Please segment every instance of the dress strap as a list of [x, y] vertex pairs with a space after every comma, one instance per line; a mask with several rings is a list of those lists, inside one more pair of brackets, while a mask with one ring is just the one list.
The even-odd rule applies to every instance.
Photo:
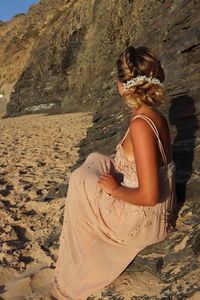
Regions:
[[122, 143], [124, 141], [130, 129], [130, 127], [129, 127], [126, 132], [123, 138], [122, 139]]
[[148, 117], [144, 115], [140, 114], [137, 115], [132, 118], [132, 120], [139, 117], [142, 118], [147, 121], [147, 122], [151, 127], [155, 134], [158, 140], [159, 146], [160, 151], [164, 162], [167, 166], [167, 160], [163, 145], [162, 144], [161, 139], [160, 141], [159, 133], [156, 126], [152, 120]]

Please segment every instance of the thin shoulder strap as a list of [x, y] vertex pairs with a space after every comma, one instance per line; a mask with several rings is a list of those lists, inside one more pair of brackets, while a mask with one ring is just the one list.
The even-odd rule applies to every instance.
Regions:
[[152, 120], [148, 117], [144, 115], [140, 114], [139, 116], [139, 114], [135, 116], [131, 119], [133, 120], [138, 117], [142, 118], [147, 121], [147, 122], [151, 127], [155, 134], [157, 138], [159, 143], [159, 148], [164, 162], [167, 166], [167, 160], [166, 155], [164, 149], [164, 148], [160, 139], [158, 130], [157, 129], [157, 128]]
[[129, 131], [130, 127], [129, 127], [126, 132], [123, 138], [122, 139], [122, 143], [124, 141]]

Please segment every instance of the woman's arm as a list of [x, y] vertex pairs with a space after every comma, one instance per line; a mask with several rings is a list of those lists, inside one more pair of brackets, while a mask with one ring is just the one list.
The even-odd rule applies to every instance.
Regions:
[[159, 180], [159, 174], [157, 156], [157, 140], [155, 135], [153, 131], [149, 125], [146, 121], [140, 118], [135, 118], [137, 119], [131, 121], [130, 126], [130, 135], [134, 154], [138, 179], [138, 188], [133, 188], [125, 187], [120, 185], [115, 181], [111, 175], [105, 174], [99, 178], [99, 183], [102, 188], [107, 192], [113, 196], [130, 203], [136, 205], [150, 206], [154, 206], [158, 202], [160, 197]]

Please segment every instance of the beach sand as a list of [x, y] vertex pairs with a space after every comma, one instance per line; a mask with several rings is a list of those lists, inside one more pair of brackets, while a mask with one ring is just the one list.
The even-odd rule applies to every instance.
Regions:
[[92, 113], [70, 113], [53, 115], [41, 114], [34, 114], [11, 118], [0, 119], [0, 130], [1, 134], [0, 147], [0, 197], [1, 201], [0, 218], [0, 262], [0, 299], [11, 300], [30, 299], [59, 299], [56, 295], [51, 282], [57, 258], [59, 243], [58, 239], [62, 228], [63, 212], [66, 199], [67, 184], [69, 179], [70, 173], [69, 167], [75, 164], [78, 158], [78, 142], [86, 136], [87, 127], [92, 126]]
[[[78, 158], [78, 144], [86, 135], [87, 128], [92, 127], [92, 113], [70, 113], [57, 115], [33, 114], [19, 117], [0, 119], [0, 130], [1, 134], [0, 145], [0, 249], [0, 300], [60, 300], [53, 287], [52, 280], [58, 255], [59, 239], [62, 227], [64, 207], [66, 200], [67, 185], [70, 175], [69, 167], [74, 165]], [[124, 300], [137, 299], [141, 295], [151, 296], [159, 295], [162, 287], [156, 277], [146, 271], [130, 275], [126, 272], [122, 274], [111, 283], [108, 287], [103, 289], [103, 299], [108, 300], [112, 298], [109, 294], [118, 299], [123, 298]], [[92, 295], [96, 299], [102, 299], [102, 290]]]

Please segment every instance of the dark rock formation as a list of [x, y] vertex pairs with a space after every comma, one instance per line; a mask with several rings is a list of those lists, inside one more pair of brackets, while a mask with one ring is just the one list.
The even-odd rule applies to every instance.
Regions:
[[[133, 299], [185, 299], [193, 295], [200, 287], [199, 283], [200, 275], [199, 256], [200, 250], [199, 237], [199, 213], [200, 209], [199, 196], [200, 166], [199, 160], [200, 154], [200, 133], [199, 129], [200, 109], [200, 89], [199, 85], [200, 77], [200, 35], [199, 16], [200, 2], [196, 0], [178, 0], [160, 1], [156, 0], [140, 1], [123, 0], [107, 1], [90, 0], [86, 2], [82, 0], [76, 1], [70, 0], [63, 9], [58, 9], [54, 16], [47, 20], [43, 29], [35, 41], [30, 58], [24, 68], [15, 85], [7, 107], [8, 116], [46, 110], [58, 112], [68, 112], [84, 110], [94, 110], [93, 127], [88, 130], [87, 138], [81, 141], [80, 160], [73, 168], [77, 168], [91, 151], [97, 151], [110, 155], [115, 153], [114, 147], [122, 137], [128, 125], [131, 112], [124, 104], [117, 94], [115, 61], [118, 55], [127, 45], [143, 45], [152, 48], [160, 57], [166, 73], [165, 85], [167, 94], [167, 102], [160, 108], [169, 121], [173, 146], [174, 159], [177, 170], [177, 193], [178, 201], [176, 229], [166, 241], [153, 245], [142, 251], [125, 272], [130, 276], [134, 276], [134, 272], [149, 271], [160, 280], [162, 288], [159, 294], [149, 296], [144, 292]], [[119, 299], [115, 287], [107, 293], [109, 299]], [[53, 0], [49, 6], [51, 7], [59, 1]], [[62, 5], [67, 2], [59, 0]], [[40, 5], [48, 2], [43, 0]], [[32, 12], [34, 16], [34, 6]], [[38, 108], [41, 104], [45, 105]]]
[[[32, 56], [32, 50], [33, 48], [44, 31], [47, 33], [49, 27], [49, 23], [54, 19], [58, 12], [66, 7], [68, 1], [58, 0], [52, 0], [49, 4], [49, 1], [42, 0], [37, 4], [31, 6], [27, 14], [19, 14], [12, 18], [11, 22], [0, 22], [0, 37], [1, 41], [0, 54], [0, 112], [4, 112], [6, 107], [6, 103], [8, 103], [10, 99], [10, 94], [15, 91], [14, 85], [17, 83], [24, 68], [26, 68], [28, 63]], [[26, 85], [30, 86], [27, 81]]]

